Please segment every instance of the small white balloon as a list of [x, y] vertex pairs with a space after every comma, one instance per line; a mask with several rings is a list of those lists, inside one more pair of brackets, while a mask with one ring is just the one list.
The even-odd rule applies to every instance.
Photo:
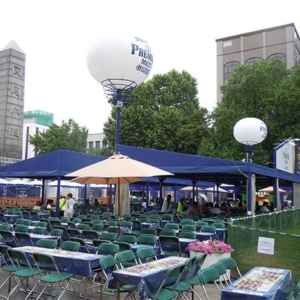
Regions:
[[252, 146], [260, 143], [266, 138], [267, 134], [267, 127], [265, 123], [261, 120], [256, 118], [250, 117], [249, 118], [245, 118], [240, 120], [236, 123], [234, 127], [233, 134], [236, 140], [242, 144]]
[[87, 55], [87, 64], [90, 72], [95, 79], [102, 84], [104, 81], [109, 80], [113, 81], [117, 88], [124, 88], [124, 81], [133, 81], [138, 85], [144, 82], [150, 74], [153, 63], [153, 56], [149, 44], [143, 39], [139, 37], [129, 37], [106, 36], [95, 41], [90, 48]]

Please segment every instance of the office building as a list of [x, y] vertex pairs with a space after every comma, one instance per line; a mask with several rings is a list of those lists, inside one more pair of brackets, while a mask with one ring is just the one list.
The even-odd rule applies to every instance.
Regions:
[[23, 135], [23, 144], [22, 159], [26, 159], [31, 158], [36, 156], [36, 153], [33, 145], [29, 143], [29, 140], [30, 136], [33, 136], [39, 133], [43, 133], [48, 130], [51, 125], [53, 124], [53, 120], [54, 116], [53, 113], [45, 112], [40, 110], [36, 110], [34, 111], [30, 111], [24, 112]]
[[107, 148], [107, 142], [106, 142], [104, 133], [96, 133], [92, 134], [89, 134], [87, 140], [87, 148], [90, 149], [103, 149]]
[[223, 38], [216, 40], [217, 48], [217, 102], [222, 101], [222, 97], [220, 87], [228, 82], [234, 69], [241, 64], [250, 64], [256, 61], [263, 59], [270, 61], [276, 58], [281, 59], [287, 68], [291, 68], [296, 64], [300, 64], [300, 42], [299, 35], [293, 23], [285, 25], [279, 26], [241, 34]]
[[22, 146], [23, 124], [24, 100], [25, 72], [25, 63], [26, 57], [24, 53], [14, 40], [0, 51], [0, 165], [4, 165], [18, 161], [22, 158]]

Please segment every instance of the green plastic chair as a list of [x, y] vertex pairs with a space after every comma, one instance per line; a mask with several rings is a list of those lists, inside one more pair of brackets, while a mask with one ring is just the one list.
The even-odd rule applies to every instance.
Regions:
[[106, 255], [112, 255], [114, 258], [116, 255], [118, 251], [119, 253], [119, 245], [111, 243], [106, 243], [104, 242], [100, 244], [97, 249], [97, 254]]
[[39, 239], [36, 244], [36, 247], [40, 247], [44, 248], [53, 249], [57, 248], [58, 244], [58, 241], [54, 239], [46, 238], [48, 239]]
[[123, 242], [131, 244], [135, 244], [137, 241], [137, 237], [134, 235], [120, 235], [117, 239], [118, 242]]
[[[227, 270], [236, 270], [236, 271], [241, 278], [242, 275], [238, 267], [237, 263], [234, 258], [230, 257], [227, 258], [224, 258], [219, 260], [219, 262], [221, 262]], [[231, 280], [229, 277], [229, 281], [231, 282]]]
[[[0, 253], [1, 269], [6, 273], [8, 273], [8, 275], [1, 285], [0, 288], [0, 292], [1, 298], [7, 299], [8, 298], [3, 295], [3, 292], [1, 292], [2, 288], [5, 287], [5, 291], [11, 292], [11, 281], [13, 274], [17, 269], [8, 258], [7, 255], [7, 249], [11, 248], [10, 247], [5, 245], [0, 245]], [[4, 278], [2, 277], [5, 275], [1, 275], [3, 281]], [[6, 285], [8, 282], [8, 288]]]
[[163, 235], [168, 236], [177, 236], [177, 234], [175, 230], [173, 229], [163, 229], [159, 232], [159, 236]]
[[180, 226], [178, 223], [166, 223], [164, 227], [166, 229], [170, 229], [179, 230]]
[[[15, 291], [19, 289], [22, 291], [30, 294], [32, 290], [25, 290], [25, 286], [27, 289], [29, 279], [31, 279], [36, 286], [37, 282], [37, 276], [45, 273], [45, 270], [37, 268], [38, 267], [33, 267], [26, 253], [22, 251], [11, 248], [7, 248], [7, 254], [13, 266], [15, 267], [16, 271], [12, 273], [12, 277], [15, 280], [16, 284], [9, 294], [7, 299], [10, 299]], [[23, 287], [23, 289], [20, 288]]]
[[156, 252], [155, 252], [154, 248], [150, 247], [145, 247], [141, 248], [138, 248], [137, 250], [137, 254], [138, 260], [140, 264], [153, 260], [157, 260]]
[[30, 235], [31, 234], [29, 234], [25, 232], [15, 232], [15, 237], [17, 242], [20, 247], [25, 246], [34, 246], [34, 244]]
[[143, 234], [139, 236], [138, 236], [137, 240], [137, 244], [142, 244], [146, 245], [155, 246], [157, 243], [157, 237], [155, 235], [149, 234]]
[[181, 248], [179, 240], [179, 238], [174, 236], [159, 236], [159, 242], [160, 246], [164, 253], [165, 258], [166, 257], [171, 256], [180, 256], [182, 255]]
[[76, 224], [76, 229], [79, 230], [89, 230], [90, 228], [90, 226], [86, 224], [82, 223], [77, 225]]
[[78, 252], [81, 246], [79, 242], [73, 241], [64, 241], [61, 246], [61, 249], [64, 250], [69, 251]]
[[21, 232], [25, 233], [29, 231], [29, 229], [28, 225], [18, 224], [14, 229], [15, 232]]
[[219, 274], [215, 268], [207, 267], [209, 268], [201, 269], [199, 270], [197, 274], [197, 277], [198, 275], [200, 285], [201, 285], [207, 299], [208, 300], [210, 299], [206, 290], [205, 285], [211, 282], [213, 282], [219, 293], [221, 294], [221, 291], [217, 283], [217, 281], [219, 278]]
[[[48, 289], [52, 298], [61, 299], [66, 290], [71, 291], [76, 291], [70, 280], [74, 275], [70, 273], [66, 272], [61, 272], [57, 265], [54, 257], [48, 254], [38, 253], [33, 253], [33, 257], [35, 261], [36, 265], [39, 270], [43, 270], [43, 268], [47, 268], [47, 273], [40, 276], [38, 281], [33, 288], [29, 294], [29, 295], [35, 292], [36, 287], [39, 287], [39, 294], [36, 299], [39, 299], [44, 293], [46, 289]], [[53, 287], [54, 284], [56, 284], [60, 287], [56, 295], [52, 295]], [[70, 284], [73, 288], [72, 290], [68, 289]]]
[[300, 279], [294, 289], [287, 294], [284, 299], [285, 300], [299, 300], [300, 298]]
[[120, 251], [131, 250], [132, 250], [131, 247], [131, 245], [129, 243], [123, 242], [114, 241], [113, 244], [115, 244], [119, 245], [119, 247]]
[[183, 225], [189, 225], [187, 224], [194, 225], [195, 225], [195, 221], [191, 219], [182, 219], [181, 218], [180, 223], [183, 227]]
[[140, 235], [145, 234], [151, 234], [156, 236], [157, 234], [157, 230], [154, 228], [142, 228], [140, 231]]
[[38, 221], [37, 223], [36, 221], [35, 227], [42, 227], [46, 228], [48, 224], [47, 222], [43, 221]]
[[98, 224], [93, 224], [91, 228], [91, 230], [98, 231], [102, 231], [104, 228], [104, 224], [100, 223]]
[[218, 261], [218, 262], [211, 265], [210, 266], [211, 268], [215, 268], [219, 275], [219, 282], [222, 288], [224, 288], [223, 282], [221, 281], [225, 281], [225, 282], [227, 286], [229, 281], [230, 282], [229, 276], [227, 274], [227, 270], [223, 264], [222, 262]]
[[117, 240], [117, 233], [111, 232], [102, 232], [99, 237], [100, 240], [113, 241]]
[[196, 233], [192, 231], [180, 231], [178, 236], [180, 237], [178, 238], [196, 239]]
[[[161, 284], [157, 290], [150, 293], [149, 297], [153, 300], [170, 300], [176, 298], [177, 298], [178, 294], [175, 290], [175, 288], [181, 277], [185, 266], [184, 264], [173, 267], [171, 267], [167, 272]], [[169, 289], [165, 287], [167, 281], [172, 281], [176, 283], [174, 284], [173, 285], [173, 289]]]
[[190, 224], [184, 224], [186, 225], [182, 225], [182, 230], [187, 231], [196, 231], [197, 229], [196, 225]]
[[21, 220], [21, 224], [29, 226], [32, 224], [32, 220], [30, 219], [19, 219], [16, 221]]
[[210, 223], [206, 222], [199, 220], [201, 221], [196, 221], [195, 224], [196, 225], [198, 230], [201, 230], [201, 227], [204, 226], [208, 226], [209, 224]]
[[35, 234], [45, 234], [46, 232], [46, 228], [44, 227], [35, 227], [34, 229], [33, 227], [32, 233]]
[[55, 228], [51, 230], [50, 235], [59, 237], [63, 237], [62, 236], [64, 232], [63, 230], [58, 228]]
[[216, 231], [216, 227], [214, 226], [209, 225], [207, 226], [202, 226], [201, 228], [201, 232], [208, 232], [215, 233]]
[[187, 259], [184, 264], [185, 268], [184, 266], [183, 273], [184, 271], [186, 275], [183, 279], [181, 276], [180, 280], [175, 283], [175, 286], [174, 284], [168, 285], [165, 288], [178, 292], [181, 297], [181, 298], [186, 299], [186, 298], [183, 293], [192, 292], [192, 287], [190, 283], [189, 284], [189, 279], [190, 279], [192, 275], [192, 271], [194, 270], [194, 266], [197, 259], [197, 257], [196, 256]]
[[137, 262], [136, 257], [133, 251], [131, 250], [126, 250], [124, 251], [118, 252], [116, 256], [118, 263], [121, 269], [132, 266], [137, 265]]
[[90, 251], [90, 249], [84, 240], [84, 239], [76, 237], [71, 237], [70, 240], [72, 241], [79, 242], [80, 244], [80, 248], [84, 250], [87, 253], [91, 252]]
[[103, 224], [103, 220], [97, 219], [93, 219], [93, 218], [92, 216], [91, 223], [95, 224], [93, 225], [98, 224]]
[[225, 223], [219, 222], [215, 222], [217, 223], [212, 223], [212, 227], [213, 226], [216, 228], [225, 228], [225, 226], [226, 228]]
[[[117, 288], [113, 288], [108, 286], [110, 280], [112, 276], [112, 272], [116, 269], [117, 269], [117, 264], [115, 258], [111, 255], [107, 255], [101, 258], [100, 258], [99, 262], [104, 276], [105, 281], [104, 286], [103, 293], [107, 293], [112, 294], [116, 297], [114, 298], [117, 299], [117, 292], [118, 292]], [[135, 291], [136, 287], [133, 285], [125, 284], [127, 285], [122, 285], [119, 289], [120, 294], [121, 293], [126, 293], [125, 299], [129, 298], [128, 297], [132, 298], [131, 296]]]
[[82, 230], [82, 231], [81, 235], [83, 239], [91, 240], [98, 239], [99, 237], [99, 235], [97, 231], [93, 230]]

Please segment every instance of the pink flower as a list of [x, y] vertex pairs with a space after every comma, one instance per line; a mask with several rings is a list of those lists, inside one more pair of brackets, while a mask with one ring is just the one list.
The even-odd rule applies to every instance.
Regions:
[[211, 254], [216, 253], [231, 253], [233, 250], [231, 246], [222, 241], [209, 239], [211, 240], [202, 241], [197, 241], [193, 242], [188, 245], [188, 249], [191, 251], [203, 253], [207, 253]]

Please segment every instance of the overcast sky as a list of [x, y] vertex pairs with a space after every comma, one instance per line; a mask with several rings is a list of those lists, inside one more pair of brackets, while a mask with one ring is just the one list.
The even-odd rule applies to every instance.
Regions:
[[114, 33], [137, 35], [147, 40], [151, 48], [154, 59], [152, 70], [149, 78], [155, 74], [164, 74], [173, 69], [180, 71], [185, 70], [197, 79], [200, 105], [210, 110], [216, 105], [216, 39], [243, 33], [291, 23], [300, 31], [300, 23], [299, 18], [300, 0], [289, 0], [279, 3], [272, 1], [212, 0], [208, 1], [190, 0], [154, 0], [148, 1], [136, 0], [19, 0], [0, 0], [0, 49], [4, 48], [11, 40], [15, 40], [26, 55], [25, 110], [41, 110], [54, 113], [54, 120], [59, 126], [62, 120], [73, 119], [82, 126], [86, 126], [90, 133], [102, 132], [103, 124], [110, 115], [111, 108], [106, 99], [102, 87], [89, 73], [86, 63], [87, 52], [92, 42], [103, 34]]

